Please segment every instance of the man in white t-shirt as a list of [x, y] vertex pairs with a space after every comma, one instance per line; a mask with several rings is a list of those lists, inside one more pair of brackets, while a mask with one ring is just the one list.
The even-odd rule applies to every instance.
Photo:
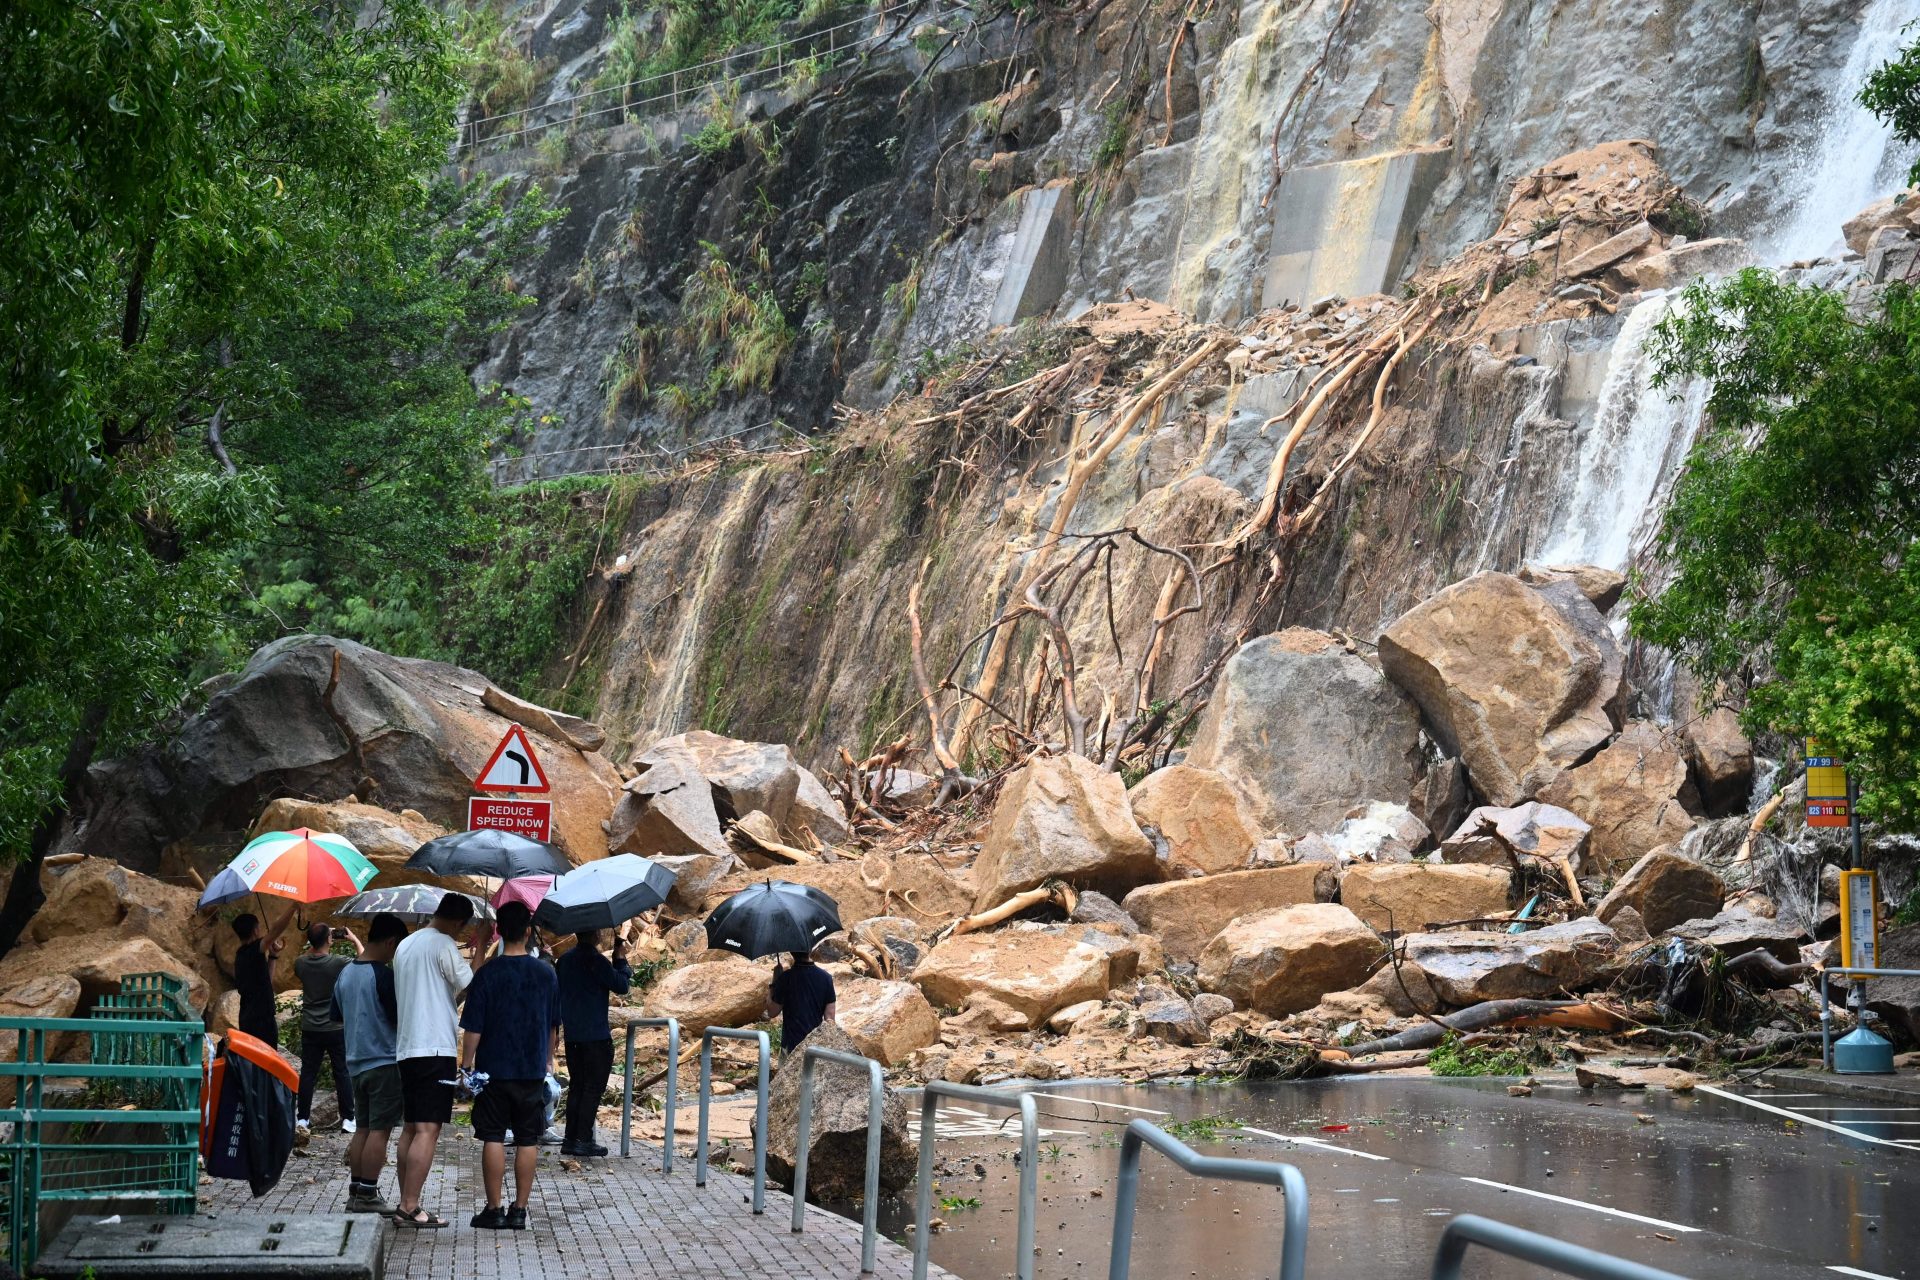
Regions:
[[436, 1150], [442, 1127], [452, 1119], [458, 1046], [457, 1002], [472, 980], [473, 970], [461, 955], [459, 940], [473, 922], [474, 910], [471, 899], [453, 891], [443, 897], [428, 928], [417, 931], [400, 943], [392, 962], [398, 1015], [395, 1054], [401, 1077], [403, 1128], [397, 1151], [399, 1198], [393, 1221], [403, 1228], [443, 1228], [448, 1223], [420, 1206], [420, 1196]]

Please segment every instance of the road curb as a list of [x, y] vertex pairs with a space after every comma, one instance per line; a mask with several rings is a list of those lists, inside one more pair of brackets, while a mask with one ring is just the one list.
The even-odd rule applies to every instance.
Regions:
[[1822, 1071], [1787, 1070], [1768, 1072], [1762, 1078], [1765, 1082], [1777, 1086], [1791, 1085], [1812, 1088], [1834, 1096], [1869, 1101], [1920, 1104], [1920, 1077], [1904, 1073], [1889, 1077], [1864, 1077], [1837, 1075]]

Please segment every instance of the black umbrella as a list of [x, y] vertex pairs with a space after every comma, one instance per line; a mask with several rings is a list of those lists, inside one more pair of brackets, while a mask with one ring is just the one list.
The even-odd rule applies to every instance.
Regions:
[[[350, 899], [333, 913], [339, 916], [367, 918], [384, 913], [390, 913], [409, 923], [418, 924], [430, 920], [443, 899], [454, 891], [432, 885], [408, 884], [364, 891]], [[467, 897], [475, 907], [474, 919], [491, 922], [494, 918], [494, 911], [484, 900], [473, 895], [458, 895]]]
[[587, 863], [557, 879], [534, 913], [536, 924], [558, 933], [576, 933], [585, 929], [613, 928], [663, 903], [676, 880], [675, 873], [660, 864], [634, 854], [621, 854]]
[[406, 868], [441, 875], [471, 875], [506, 879], [537, 875], [565, 875], [573, 866], [556, 846], [500, 830], [479, 830], [455, 833], [426, 842], [407, 860]]
[[842, 928], [835, 901], [819, 890], [808, 886], [771, 879], [732, 894], [711, 913], [705, 923], [709, 946], [737, 953], [751, 959], [783, 952], [808, 952], [825, 936]]

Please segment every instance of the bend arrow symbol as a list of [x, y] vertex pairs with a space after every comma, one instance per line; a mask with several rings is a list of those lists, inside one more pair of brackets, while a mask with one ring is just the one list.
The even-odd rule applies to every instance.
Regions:
[[518, 764], [520, 771], [520, 782], [523, 786], [530, 781], [531, 773], [530, 764], [526, 757], [516, 750], [509, 748], [503, 753], [505, 758], [512, 760]]

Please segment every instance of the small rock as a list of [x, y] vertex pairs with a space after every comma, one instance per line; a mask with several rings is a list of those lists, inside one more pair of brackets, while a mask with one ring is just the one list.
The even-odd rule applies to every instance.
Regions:
[[1532, 1087], [1523, 1084], [1507, 1085], [1507, 1095], [1515, 1097], [1523, 1097], [1532, 1096], [1533, 1092]]

